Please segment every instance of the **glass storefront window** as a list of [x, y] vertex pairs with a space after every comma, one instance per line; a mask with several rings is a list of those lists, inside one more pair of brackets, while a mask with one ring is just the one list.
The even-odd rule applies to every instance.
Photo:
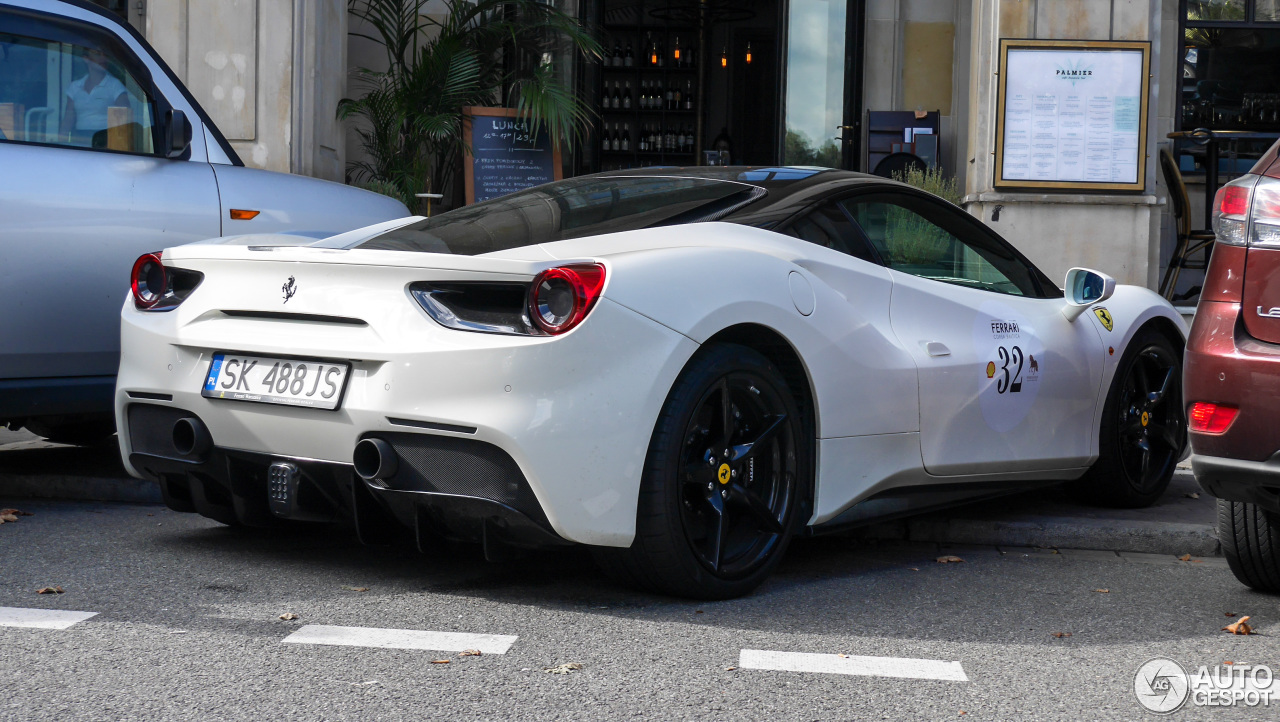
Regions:
[[1245, 21], [1247, 17], [1246, 0], [1187, 0], [1187, 17], [1188, 22], [1201, 21]]
[[845, 45], [847, 0], [791, 0], [788, 13], [787, 72], [785, 123], [786, 134], [783, 151], [783, 163], [789, 165], [806, 165], [841, 168], [841, 147], [835, 138], [843, 121], [845, 84]]

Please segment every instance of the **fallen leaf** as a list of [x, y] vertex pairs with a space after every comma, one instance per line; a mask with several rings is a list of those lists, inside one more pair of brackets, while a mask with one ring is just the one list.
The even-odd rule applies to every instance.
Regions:
[[432, 659], [431, 664], [449, 664], [451, 660], [445, 659], [438, 659], [433, 661]]
[[1252, 627], [1246, 623], [1252, 617], [1248, 616], [1243, 616], [1237, 621], [1227, 626], [1222, 628], [1222, 631], [1227, 631], [1236, 635], [1248, 635], [1253, 634]]
[[29, 516], [33, 516], [33, 513], [27, 512], [12, 508], [8, 508], [4, 509], [0, 509], [0, 515]]
[[544, 671], [548, 673], [559, 674], [568, 674], [573, 671], [582, 669], [583, 665], [579, 663], [565, 663], [555, 667], [545, 668]]
[[1223, 663], [1224, 665], [1233, 666], [1235, 662], [1231, 661], [1224, 661]]
[[171, 635], [187, 634], [188, 632], [185, 630], [172, 630], [167, 633]]
[[840, 658], [848, 658], [851, 656], [843, 653], [839, 653], [837, 656]]
[[919, 568], [915, 567], [910, 567], [909, 570], [914, 571], [919, 571]]
[[41, 594], [60, 594], [64, 593], [63, 588], [59, 586], [51, 586], [49, 587], [45, 587], [38, 589], [36, 593]]
[[1073, 634], [1069, 632], [1055, 632], [1051, 635], [1056, 638], [1060, 638], [1069, 637]]
[[0, 514], [0, 521], [7, 522], [14, 522], [18, 521], [18, 516], [11, 514]]
[[960, 716], [966, 715], [967, 713], [967, 712], [962, 710], [957, 714]]
[[355, 592], [364, 592], [369, 591], [369, 587], [364, 587], [342, 586], [343, 589]]
[[287, 612], [279, 615], [279, 619], [286, 621], [290, 621], [299, 619], [299, 615], [291, 612]]
[[730, 666], [725, 668], [726, 671], [733, 671], [737, 669], [737, 667], [735, 666]]
[[1237, 616], [1236, 613], [1228, 612], [1223, 614], [1225, 615], [1223, 616], [1229, 617], [1233, 617]]
[[698, 614], [703, 614], [704, 612], [704, 610], [695, 610], [695, 613]]
[[937, 558], [937, 563], [957, 563], [965, 561], [957, 556], [950, 555], [946, 555]]
[[1191, 561], [1191, 555], [1189, 554], [1185, 554], [1177, 559], [1181, 561]]
[[1200, 498], [1200, 496], [1197, 492], [1193, 492], [1191, 493], [1185, 494], [1186, 499], [1187, 498], [1196, 499]]
[[474, 649], [469, 649], [461, 652], [457, 656], [461, 657], [478, 656], [482, 656], [481, 651]]
[[1097, 593], [1109, 593], [1110, 590], [1105, 588], [1100, 588], [1098, 589], [1094, 589], [1093, 591]]

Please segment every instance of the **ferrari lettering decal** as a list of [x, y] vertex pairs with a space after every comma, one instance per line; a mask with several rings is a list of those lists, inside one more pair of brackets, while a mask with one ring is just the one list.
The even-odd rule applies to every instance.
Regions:
[[977, 313], [972, 331], [973, 349], [977, 357], [978, 399], [983, 419], [990, 429], [998, 433], [1009, 432], [1022, 423], [1036, 403], [1041, 379], [1041, 369], [1045, 359], [1043, 345], [1031, 321], [1008, 304], [996, 301], [984, 303]]
[[1107, 331], [1112, 332], [1114, 323], [1113, 318], [1107, 309], [1103, 307], [1097, 307], [1093, 310], [1095, 314]]

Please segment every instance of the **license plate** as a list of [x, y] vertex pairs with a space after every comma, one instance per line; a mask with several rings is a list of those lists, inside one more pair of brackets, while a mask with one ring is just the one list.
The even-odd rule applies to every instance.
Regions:
[[283, 359], [221, 353], [214, 356], [200, 395], [205, 397], [336, 410], [339, 404], [350, 370], [350, 364], [346, 363], [300, 359]]

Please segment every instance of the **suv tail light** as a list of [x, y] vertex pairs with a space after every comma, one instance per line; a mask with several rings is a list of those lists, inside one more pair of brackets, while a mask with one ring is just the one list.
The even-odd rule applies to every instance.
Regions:
[[1222, 434], [1228, 429], [1238, 414], [1239, 409], [1235, 407], [1203, 402], [1197, 402], [1192, 404], [1188, 417], [1190, 430], [1197, 433], [1214, 434]]
[[528, 304], [530, 317], [543, 332], [552, 335], [565, 333], [580, 323], [589, 314], [599, 297], [605, 281], [605, 268], [599, 264], [575, 264], [548, 269], [536, 276], [530, 288]]
[[1280, 248], [1280, 179], [1250, 175], [1245, 175], [1221, 187], [1215, 195], [1212, 218], [1212, 226], [1218, 241], [1229, 245], [1272, 248]]
[[203, 274], [199, 272], [165, 266], [162, 262], [160, 252], [143, 254], [134, 263], [131, 275], [131, 290], [136, 309], [147, 311], [167, 311], [181, 304], [200, 283], [203, 279]]

